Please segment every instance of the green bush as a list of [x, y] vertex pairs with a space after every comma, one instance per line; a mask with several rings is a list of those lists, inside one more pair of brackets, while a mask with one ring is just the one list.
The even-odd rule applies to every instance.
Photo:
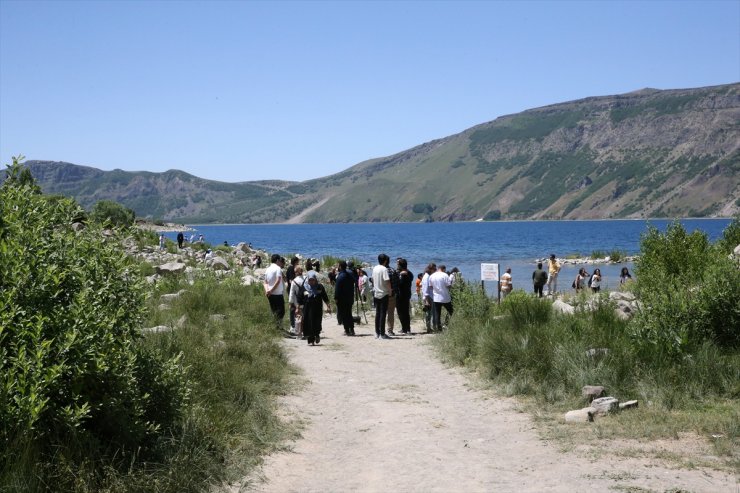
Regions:
[[593, 259], [601, 259], [605, 257], [606, 255], [604, 251], [600, 250], [593, 250], [590, 256]]
[[90, 218], [104, 226], [115, 227], [129, 227], [133, 225], [135, 218], [135, 213], [132, 209], [127, 208], [122, 205], [110, 200], [101, 200], [94, 205], [90, 213]]
[[611, 263], [612, 262], [619, 262], [625, 259], [627, 255], [626, 252], [625, 252], [621, 250], [615, 249], [610, 251], [609, 255]]
[[712, 340], [722, 347], [740, 347], [740, 332], [735, 328], [740, 327], [740, 271], [718, 246], [711, 245], [706, 235], [698, 231], [688, 234], [680, 223], [676, 222], [669, 226], [664, 234], [651, 227], [641, 238], [641, 254], [636, 264], [636, 291], [644, 307], [637, 315], [632, 328], [634, 336], [640, 347], [651, 354], [658, 353], [673, 358], [692, 352], [707, 340]]
[[[177, 359], [161, 359], [156, 352], [142, 349], [137, 330], [142, 325], [145, 287], [135, 265], [125, 257], [118, 239], [104, 239], [100, 228], [94, 225], [76, 233], [70, 225], [82, 210], [70, 199], [47, 199], [34, 185], [15, 178], [25, 176], [17, 161], [8, 170], [10, 178], [0, 189], [0, 326], [0, 486], [14, 483], [20, 489], [34, 489], [33, 481], [62, 483], [86, 458], [109, 457], [111, 463], [124, 468], [132, 453], [145, 457], [156, 457], [155, 439], [174, 425], [188, 394]], [[47, 468], [29, 473], [28, 468], [36, 464], [49, 464]]]

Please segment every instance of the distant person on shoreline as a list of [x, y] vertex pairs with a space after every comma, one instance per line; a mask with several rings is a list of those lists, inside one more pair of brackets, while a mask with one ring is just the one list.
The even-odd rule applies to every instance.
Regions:
[[163, 251], [165, 250], [165, 238], [164, 234], [161, 234], [159, 238], [159, 248], [162, 252]]
[[200, 243], [204, 243], [204, 236], [203, 234], [199, 234], [198, 238], [198, 242]]
[[500, 288], [502, 300], [512, 291], [513, 287], [513, 282], [511, 274], [511, 269], [509, 266], [501, 277], [500, 282]]
[[278, 330], [282, 332], [282, 323], [285, 313], [284, 284], [282, 269], [285, 260], [278, 254], [271, 255], [271, 265], [267, 268], [265, 272], [264, 289]]
[[602, 277], [601, 276], [600, 268], [596, 268], [593, 273], [591, 277], [589, 282], [591, 289], [593, 293], [598, 293], [600, 290]]
[[574, 287], [577, 293], [581, 292], [585, 287], [586, 281], [589, 277], [589, 274], [584, 267], [581, 267], [577, 276], [573, 283], [572, 287]]
[[623, 267], [621, 270], [620, 277], [620, 285], [623, 285], [632, 280], [632, 277], [627, 267]]
[[180, 231], [179, 233], [178, 231], [177, 238], [178, 248], [181, 249], [183, 248], [184, 240], [184, 235], [182, 231]]
[[533, 272], [532, 276], [534, 293], [541, 298], [543, 297], [543, 289], [547, 281], [548, 277], [547, 272], [544, 271], [542, 262], [537, 263], [537, 269]]
[[561, 269], [561, 264], [557, 260], [555, 254], [551, 254], [548, 263], [548, 271], [549, 277], [547, 282], [548, 290], [548, 294], [554, 296], [557, 291], [558, 280], [558, 276]]
[[388, 265], [387, 268], [391, 285], [391, 291], [388, 299], [388, 303], [386, 327], [386, 333], [391, 336], [395, 336], [394, 328], [395, 324], [395, 316], [399, 286], [399, 278], [396, 270]]

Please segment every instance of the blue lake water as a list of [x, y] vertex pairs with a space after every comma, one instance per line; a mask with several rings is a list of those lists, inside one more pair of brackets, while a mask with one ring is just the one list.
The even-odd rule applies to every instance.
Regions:
[[[410, 269], [415, 273], [421, 272], [427, 263], [445, 264], [448, 268], [459, 267], [467, 281], [480, 281], [480, 263], [499, 263], [501, 270], [511, 266], [515, 288], [524, 288], [531, 291], [531, 274], [535, 266], [535, 260], [555, 253], [560, 259], [572, 254], [588, 256], [595, 250], [606, 252], [621, 250], [630, 255], [638, 254], [640, 237], [650, 224], [663, 231], [672, 220], [538, 221], [429, 223], [299, 224], [225, 225], [191, 225], [195, 233], [204, 235], [207, 242], [217, 245], [227, 241], [231, 246], [241, 241], [251, 243], [252, 247], [287, 256], [295, 253], [318, 258], [328, 255], [343, 258], [358, 258], [373, 265], [377, 262], [377, 255], [383, 251], [393, 259], [400, 256], [408, 260]], [[680, 221], [688, 231], [700, 230], [708, 234], [711, 241], [717, 240], [729, 223], [730, 219], [686, 219]], [[607, 289], [616, 287], [620, 270], [625, 264], [600, 265]], [[560, 289], [568, 288], [577, 271], [576, 266], [565, 266], [561, 272]], [[176, 233], [167, 233], [168, 237], [175, 239]]]

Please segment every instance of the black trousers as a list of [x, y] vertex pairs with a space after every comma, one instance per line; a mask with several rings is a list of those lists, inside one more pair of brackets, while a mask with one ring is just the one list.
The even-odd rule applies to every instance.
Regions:
[[453, 313], [453, 307], [451, 302], [444, 303], [440, 302], [433, 302], [433, 325], [435, 330], [441, 330], [442, 326], [441, 316], [442, 314], [442, 307], [444, 307], [448, 313], [448, 319]]
[[285, 302], [284, 298], [282, 294], [278, 295], [269, 295], [268, 299], [273, 316], [275, 319], [276, 325], [278, 329], [282, 329], [282, 321], [284, 317], [285, 313]]
[[534, 293], [538, 295], [539, 297], [543, 297], [543, 289], [544, 285], [542, 285], [534, 284]]
[[407, 333], [411, 331], [410, 324], [410, 299], [405, 299], [399, 295], [396, 300], [396, 308], [398, 315], [399, 320], [402, 328], [402, 332]]
[[382, 298], [374, 298], [376, 312], [375, 313], [375, 332], [377, 336], [385, 335], [386, 320], [388, 308], [388, 304], [389, 298], [387, 295]]
[[352, 316], [352, 312], [353, 300], [343, 300], [337, 299], [336, 302], [338, 319], [341, 320], [341, 324], [343, 325], [345, 333], [349, 334], [354, 331], [354, 321]]

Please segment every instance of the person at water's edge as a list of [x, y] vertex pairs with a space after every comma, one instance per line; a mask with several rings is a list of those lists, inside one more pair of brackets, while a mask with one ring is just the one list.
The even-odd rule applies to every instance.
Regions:
[[555, 254], [551, 254], [548, 263], [548, 269], [549, 277], [547, 282], [548, 290], [548, 294], [553, 295], [555, 294], [557, 290], [558, 276], [561, 268], [561, 264], [557, 260]]
[[184, 242], [184, 236], [183, 232], [178, 232], [177, 237], [178, 248], [181, 249], [183, 248]]
[[540, 261], [537, 265], [537, 269], [533, 272], [532, 277], [533, 283], [534, 293], [540, 297], [543, 297], [543, 288], [547, 281], [547, 273], [542, 269], [543, 265]]

